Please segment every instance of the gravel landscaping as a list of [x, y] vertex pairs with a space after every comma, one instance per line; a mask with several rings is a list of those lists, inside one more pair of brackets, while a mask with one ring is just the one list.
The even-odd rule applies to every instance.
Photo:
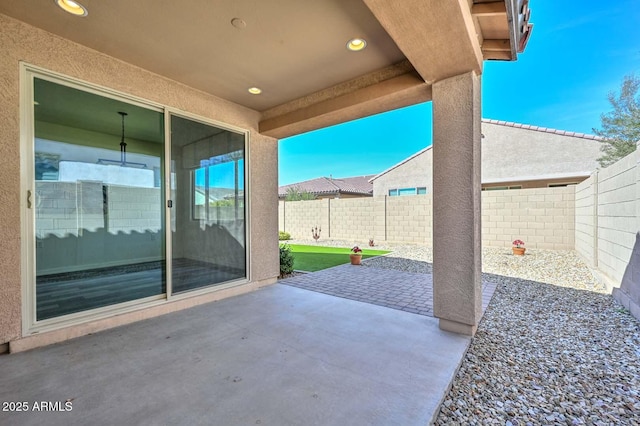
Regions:
[[[592, 276], [589, 270], [574, 252], [528, 249], [524, 257], [512, 256], [509, 248], [483, 248], [483, 270], [485, 278], [497, 282], [498, 286], [449, 392], [444, 399], [436, 425], [494, 424], [499, 425], [607, 425], [611, 424], [640, 425], [640, 323], [619, 305]], [[425, 273], [431, 273], [431, 248], [419, 246], [380, 245], [375, 248], [393, 250], [389, 255], [370, 259], [362, 263], [370, 267]], [[320, 245], [351, 246], [349, 241], [320, 241]]]
[[613, 301], [610, 295], [515, 278], [502, 278], [450, 390], [443, 403], [436, 425], [482, 424], [521, 425], [557, 424], [578, 425], [640, 424], [640, 327], [638, 322]]

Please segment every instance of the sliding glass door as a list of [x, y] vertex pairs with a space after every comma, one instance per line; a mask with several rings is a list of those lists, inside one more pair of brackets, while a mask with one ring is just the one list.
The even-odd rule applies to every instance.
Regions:
[[31, 198], [35, 215], [35, 269], [36, 319], [41, 320], [163, 294], [166, 290], [165, 269], [163, 188], [164, 126], [163, 113], [34, 77], [34, 168], [35, 192]]
[[172, 188], [171, 192], [172, 270], [173, 293], [178, 293], [235, 280], [246, 278], [245, 185], [244, 161], [245, 155], [245, 135], [179, 116], [171, 115], [171, 174]]
[[172, 113], [163, 108], [38, 71], [25, 71], [24, 78], [28, 83], [25, 118], [32, 124], [25, 151], [32, 160], [27, 169], [24, 185], [27, 190], [24, 239], [29, 260], [25, 268], [25, 320], [27, 329], [36, 330], [38, 326], [119, 312], [148, 303], [162, 303], [196, 290], [204, 291], [247, 282], [247, 262], [245, 162], [247, 133]]

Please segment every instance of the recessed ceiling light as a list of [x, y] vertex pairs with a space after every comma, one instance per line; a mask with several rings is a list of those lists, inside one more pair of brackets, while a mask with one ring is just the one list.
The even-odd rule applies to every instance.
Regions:
[[262, 90], [260, 88], [256, 87], [252, 87], [248, 89], [248, 92], [252, 94], [257, 95], [262, 93]]
[[65, 11], [71, 14], [78, 16], [87, 16], [88, 12], [86, 8], [80, 4], [75, 1], [71, 0], [53, 0], [57, 5]]
[[350, 40], [347, 44], [347, 49], [351, 50], [352, 51], [360, 51], [364, 49], [367, 45], [367, 42], [363, 39], [359, 38], [355, 38]]

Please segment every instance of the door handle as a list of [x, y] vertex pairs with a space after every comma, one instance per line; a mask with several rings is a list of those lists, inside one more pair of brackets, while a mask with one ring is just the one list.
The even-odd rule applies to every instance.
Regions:
[[32, 191], [31, 190], [27, 190], [27, 208], [30, 209], [32, 208], [32, 203], [31, 199], [32, 195]]

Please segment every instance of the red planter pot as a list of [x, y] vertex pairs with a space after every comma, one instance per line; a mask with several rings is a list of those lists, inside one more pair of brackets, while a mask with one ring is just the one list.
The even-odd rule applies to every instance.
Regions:
[[515, 255], [524, 256], [525, 252], [526, 249], [522, 247], [518, 248], [519, 247], [512, 247], [513, 254]]

